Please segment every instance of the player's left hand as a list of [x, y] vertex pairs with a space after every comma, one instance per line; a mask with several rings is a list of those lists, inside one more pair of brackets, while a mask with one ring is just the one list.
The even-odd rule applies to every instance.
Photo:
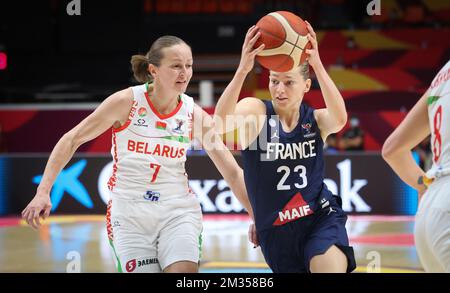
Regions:
[[310, 65], [314, 68], [320, 64], [321, 62], [318, 50], [318, 45], [316, 33], [314, 31], [311, 25], [308, 21], [305, 20], [307, 26], [308, 32], [307, 37], [312, 46], [312, 48], [310, 49], [306, 49], [305, 51], [308, 55], [307, 59]]

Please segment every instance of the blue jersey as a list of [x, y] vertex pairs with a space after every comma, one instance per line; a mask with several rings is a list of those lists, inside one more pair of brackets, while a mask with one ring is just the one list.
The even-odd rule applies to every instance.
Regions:
[[271, 101], [264, 101], [266, 108], [266, 118], [264, 126], [256, 139], [242, 152], [244, 167], [244, 177], [249, 198], [254, 212], [256, 228], [260, 231], [275, 226], [280, 226], [290, 222], [295, 221], [312, 214], [319, 209], [327, 207], [333, 195], [327, 188], [323, 181], [324, 167], [323, 143], [317, 123], [314, 117], [314, 109], [304, 104], [300, 105], [300, 116], [297, 126], [290, 132], [284, 132], [281, 124], [278, 120]]

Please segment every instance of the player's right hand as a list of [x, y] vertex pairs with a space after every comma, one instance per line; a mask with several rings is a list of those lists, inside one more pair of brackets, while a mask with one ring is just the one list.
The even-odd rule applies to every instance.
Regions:
[[239, 66], [238, 71], [242, 71], [243, 73], [247, 74], [253, 69], [255, 57], [258, 54], [264, 49], [264, 44], [261, 44], [258, 48], [254, 48], [255, 43], [259, 38], [262, 33], [258, 32], [259, 28], [255, 26], [251, 26], [246, 35], [242, 50], [241, 58]]
[[38, 193], [38, 192], [33, 199], [22, 212], [22, 217], [33, 229], [37, 229], [41, 226], [40, 217], [45, 220], [49, 216], [52, 206], [49, 194]]
[[258, 247], [259, 245], [258, 236], [257, 238], [256, 228], [254, 223], [252, 223], [249, 227], [248, 233], [249, 241], [254, 244], [254, 248]]

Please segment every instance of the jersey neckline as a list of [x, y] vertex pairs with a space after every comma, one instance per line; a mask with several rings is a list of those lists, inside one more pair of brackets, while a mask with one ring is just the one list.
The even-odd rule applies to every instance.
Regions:
[[181, 96], [179, 96], [179, 102], [177, 106], [174, 110], [167, 114], [161, 114], [156, 108], [151, 101], [151, 100], [148, 94], [147, 87], [148, 89], [147, 83], [146, 85], [146, 89], [144, 93], [146, 100], [152, 111], [158, 118], [163, 120], [172, 117], [177, 114], [177, 113], [180, 109], [182, 106], [183, 102], [181, 98]]
[[296, 132], [297, 133], [300, 126], [303, 118], [302, 107], [303, 104], [301, 103], [298, 110], [299, 112], [299, 117], [296, 125], [291, 131], [287, 132], [283, 129], [283, 125], [279, 115], [277, 114], [274, 106], [271, 100], [269, 103], [271, 108], [270, 110], [270, 114], [274, 113], [277, 117], [278, 115], [280, 133], [283, 133], [284, 136], [289, 138], [295, 136]]

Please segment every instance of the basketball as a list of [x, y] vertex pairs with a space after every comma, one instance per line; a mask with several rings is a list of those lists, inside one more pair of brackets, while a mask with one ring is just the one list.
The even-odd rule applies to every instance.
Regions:
[[290, 12], [284, 11], [278, 11], [267, 14], [258, 21], [256, 25], [259, 29], [261, 35], [254, 47], [256, 48], [263, 44], [265, 45], [264, 50], [255, 57], [262, 66], [270, 70], [278, 72], [286, 72], [291, 70], [303, 63], [307, 57], [305, 50], [313, 47], [306, 37], [308, 30], [305, 21], [298, 16]]

